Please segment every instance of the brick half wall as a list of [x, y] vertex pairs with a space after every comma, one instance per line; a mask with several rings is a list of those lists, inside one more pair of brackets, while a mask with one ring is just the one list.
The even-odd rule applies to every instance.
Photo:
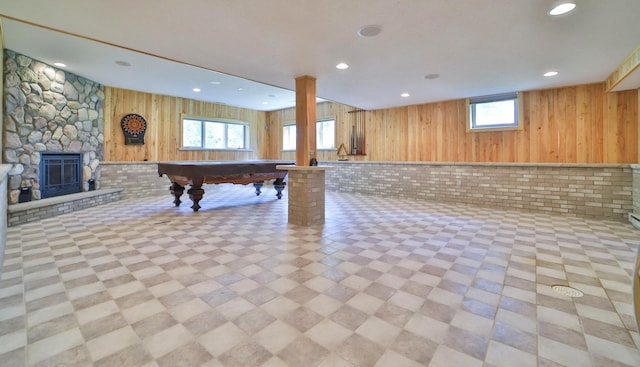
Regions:
[[529, 211], [589, 218], [626, 221], [629, 213], [633, 211], [633, 174], [630, 165], [541, 164], [480, 163], [362, 162], [339, 161], [335, 162], [322, 162], [323, 165], [336, 166], [335, 170], [327, 171], [326, 180], [327, 190], [413, 199], [420, 199], [436, 202], [466, 204], [497, 209]]
[[123, 188], [122, 199], [166, 195], [169, 200], [170, 194], [169, 188], [171, 183], [166, 176], [159, 177], [157, 162], [143, 161], [145, 162], [101, 162], [101, 177], [100, 188], [104, 189], [119, 188]]

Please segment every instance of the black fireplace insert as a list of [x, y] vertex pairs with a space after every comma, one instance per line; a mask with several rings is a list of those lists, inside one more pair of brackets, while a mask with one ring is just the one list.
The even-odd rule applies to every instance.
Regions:
[[82, 157], [81, 153], [45, 152], [41, 152], [40, 173], [40, 182], [41, 198], [46, 198], [75, 193], [82, 192]]

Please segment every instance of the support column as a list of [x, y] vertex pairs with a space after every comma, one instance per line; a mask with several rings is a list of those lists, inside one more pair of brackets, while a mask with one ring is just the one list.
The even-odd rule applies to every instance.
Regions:
[[296, 81], [296, 166], [310, 166], [310, 162], [311, 158], [316, 158], [316, 79], [310, 76], [302, 76], [295, 79]]

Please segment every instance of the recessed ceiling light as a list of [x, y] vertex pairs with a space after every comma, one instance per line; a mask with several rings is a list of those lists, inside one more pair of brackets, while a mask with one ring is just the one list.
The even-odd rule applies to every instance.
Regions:
[[406, 98], [410, 96], [410, 94], [405, 92], [406, 93], [402, 93], [400, 96], [404, 98]]
[[218, 81], [211, 81], [210, 84], [215, 85], [219, 85], [222, 83]]
[[238, 91], [243, 91], [243, 89], [244, 88], [240, 87], [239, 86]]
[[576, 8], [576, 4], [572, 2], [563, 2], [556, 5], [549, 11], [549, 15], [554, 16], [562, 15], [568, 13]]
[[56, 66], [61, 68], [65, 68], [68, 66], [65, 64], [60, 62], [56, 62], [55, 64], [54, 62], [54, 66]]
[[336, 68], [342, 70], [349, 68], [349, 65], [345, 63], [340, 63], [336, 65]]
[[426, 74], [424, 78], [429, 80], [436, 79], [439, 77], [439, 74], [433, 73], [431, 74]]
[[195, 92], [199, 92], [202, 90], [199, 88], [193, 88], [193, 91]]
[[118, 65], [127, 67], [132, 65], [128, 62], [124, 61], [116, 61], [115, 63]]
[[372, 37], [376, 36], [381, 33], [382, 29], [380, 26], [376, 25], [368, 25], [361, 28], [357, 32], [359, 36], [364, 37]]
[[268, 105], [268, 102], [264, 101], [263, 100], [262, 105]]
[[550, 77], [558, 75], [558, 72], [556, 71], [551, 71], [544, 73], [543, 76], [548, 77]]

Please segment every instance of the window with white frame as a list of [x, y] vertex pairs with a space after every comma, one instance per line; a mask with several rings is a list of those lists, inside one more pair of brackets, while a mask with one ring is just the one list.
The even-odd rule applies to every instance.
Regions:
[[519, 102], [517, 93], [504, 94], [472, 98], [469, 100], [470, 112], [470, 129], [474, 130], [504, 128], [516, 128], [519, 126], [518, 109]]
[[182, 133], [182, 147], [192, 149], [247, 149], [248, 135], [248, 123], [233, 121], [223, 121], [221, 120], [186, 117], [183, 118]]
[[[322, 150], [335, 149], [335, 118], [328, 118], [326, 119], [321, 119], [316, 121], [316, 150]], [[283, 150], [296, 150], [296, 127], [295, 123], [288, 123], [283, 125]]]

